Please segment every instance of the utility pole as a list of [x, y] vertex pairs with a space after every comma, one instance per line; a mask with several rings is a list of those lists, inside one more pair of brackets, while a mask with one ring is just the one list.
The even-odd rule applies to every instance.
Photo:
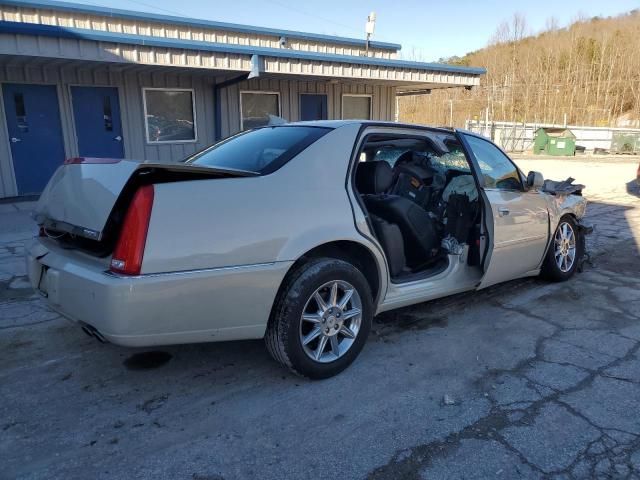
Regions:
[[[491, 130], [489, 126], [489, 107], [487, 107], [485, 111], [485, 121], [484, 130], [482, 134], [487, 137], [491, 138]], [[487, 134], [488, 131], [488, 136]]]
[[453, 127], [453, 99], [450, 98], [449, 101], [450, 110], [449, 121], [449, 125], [452, 129]]

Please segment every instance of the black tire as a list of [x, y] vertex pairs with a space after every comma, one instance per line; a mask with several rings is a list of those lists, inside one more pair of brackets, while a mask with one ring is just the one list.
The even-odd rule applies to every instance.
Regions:
[[[274, 359], [297, 374], [314, 379], [328, 378], [341, 372], [353, 362], [364, 346], [371, 328], [373, 312], [373, 301], [370, 287], [362, 272], [349, 263], [342, 260], [330, 258], [318, 258], [305, 263], [290, 273], [284, 282], [276, 299], [266, 331], [265, 340], [268, 351]], [[350, 346], [342, 356], [326, 363], [313, 360], [305, 351], [300, 337], [303, 311], [318, 288], [333, 281], [347, 282], [358, 292], [361, 308], [359, 330]]]
[[[567, 280], [572, 277], [582, 262], [585, 249], [585, 240], [582, 231], [578, 226], [574, 218], [569, 215], [565, 215], [560, 220], [557, 227], [552, 236], [550, 243], [541, 271], [541, 276], [548, 280], [558, 282]], [[568, 224], [575, 234], [576, 240], [575, 245], [576, 251], [573, 263], [570, 268], [565, 271], [557, 264], [556, 259], [555, 239], [558, 232], [564, 224]]]

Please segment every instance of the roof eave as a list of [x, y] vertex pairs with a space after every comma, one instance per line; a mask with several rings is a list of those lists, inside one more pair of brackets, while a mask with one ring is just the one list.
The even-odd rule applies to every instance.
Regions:
[[485, 68], [419, 62], [371, 57], [328, 54], [298, 50], [261, 47], [222, 43], [217, 43], [127, 34], [66, 27], [18, 22], [0, 21], [0, 32], [8, 33], [76, 39], [168, 48], [208, 51], [232, 54], [248, 55], [316, 61], [321, 61], [418, 70], [461, 74], [466, 75], [481, 75], [486, 73]]
[[[0, 0], [0, 4], [19, 7], [47, 9], [59, 11], [76, 12], [87, 14], [93, 14], [132, 20], [158, 21], [165, 23], [171, 23], [200, 28], [212, 28], [221, 30], [266, 35], [281, 36], [305, 40], [314, 40], [363, 47], [367, 44], [365, 40], [347, 37], [343, 37], [289, 30], [230, 23], [153, 13], [88, 5], [83, 5], [69, 2], [45, 0]], [[370, 47], [397, 52], [403, 47], [399, 44], [386, 42], [370, 41]]]

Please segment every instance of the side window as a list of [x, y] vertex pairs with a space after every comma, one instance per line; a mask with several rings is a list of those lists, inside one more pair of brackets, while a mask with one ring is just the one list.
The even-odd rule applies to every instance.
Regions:
[[466, 139], [478, 162], [479, 166], [484, 178], [485, 187], [504, 190], [522, 190], [522, 184], [518, 170], [503, 152], [495, 146], [489, 142], [473, 136], [465, 136]]

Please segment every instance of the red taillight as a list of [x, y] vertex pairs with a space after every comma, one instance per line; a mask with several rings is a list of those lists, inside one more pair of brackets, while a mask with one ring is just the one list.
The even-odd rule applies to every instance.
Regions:
[[74, 164], [112, 164], [119, 163], [122, 159], [108, 158], [86, 157], [75, 157], [71, 158], [67, 158], [64, 162], [65, 165]]
[[111, 271], [118, 273], [130, 275], [136, 275], [140, 274], [148, 229], [154, 198], [154, 189], [152, 184], [138, 189], [126, 214], [120, 235], [111, 260]]

